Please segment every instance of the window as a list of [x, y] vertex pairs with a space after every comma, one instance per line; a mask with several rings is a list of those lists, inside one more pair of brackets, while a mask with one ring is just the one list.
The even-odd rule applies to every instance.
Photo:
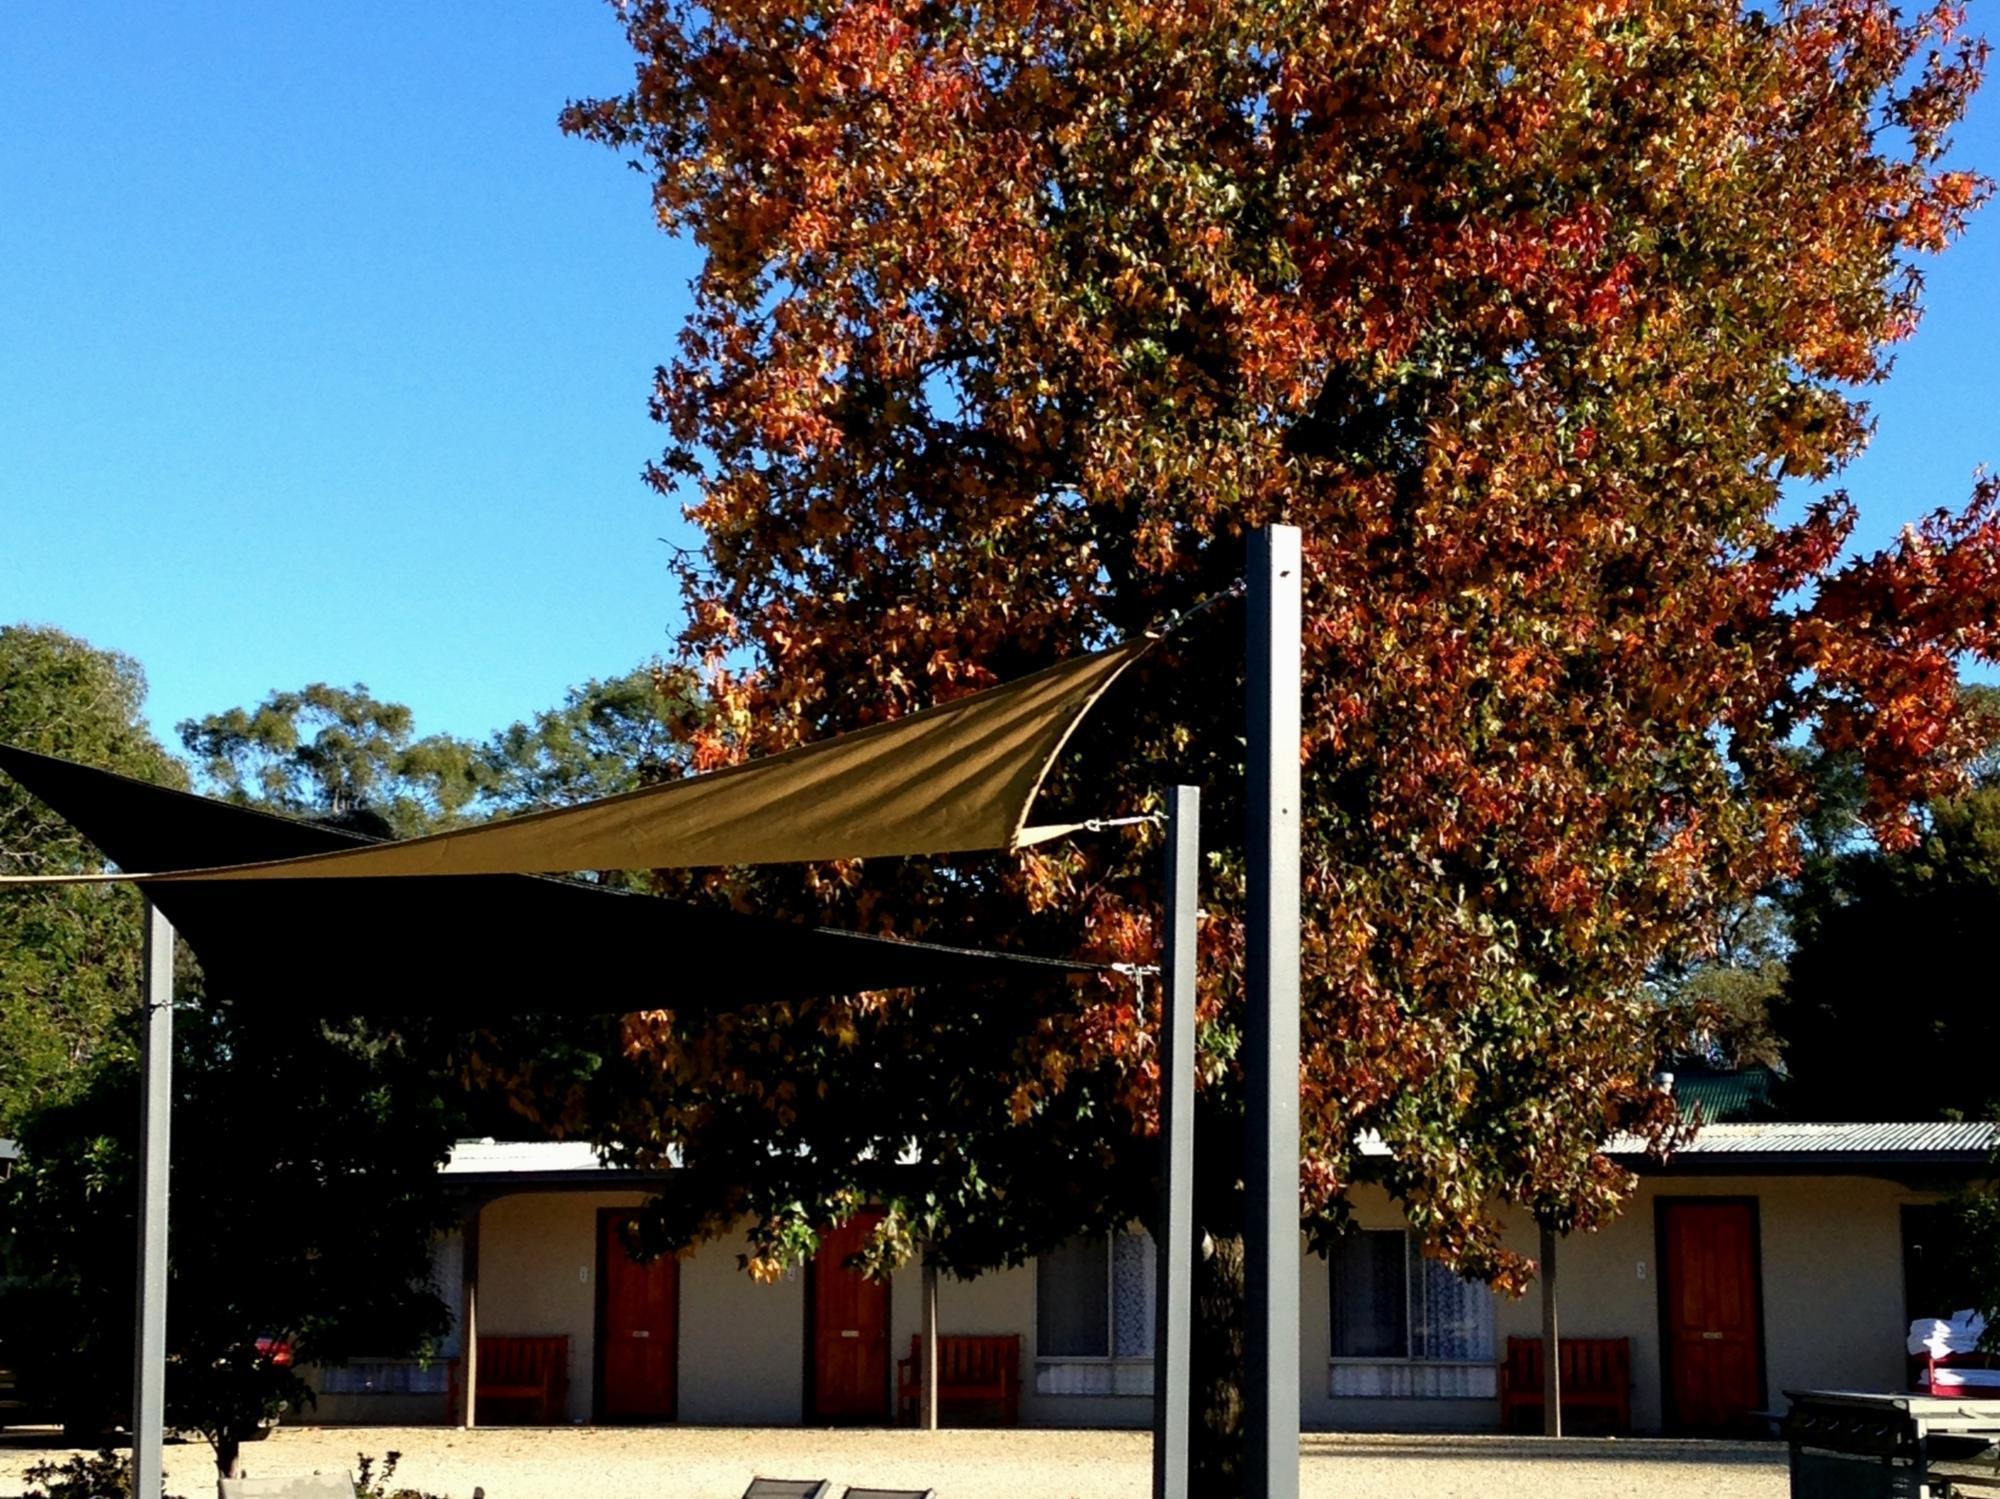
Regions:
[[426, 1362], [412, 1360], [360, 1360], [324, 1369], [321, 1374], [321, 1392], [330, 1395], [444, 1395], [448, 1388], [449, 1368], [440, 1359]]
[[1331, 1258], [1331, 1344], [1333, 1363], [1329, 1386], [1332, 1395], [1422, 1398], [1486, 1398], [1497, 1393], [1495, 1320], [1492, 1294], [1484, 1284], [1462, 1279], [1421, 1253], [1420, 1242], [1406, 1230], [1350, 1232], [1338, 1242]]
[[458, 1232], [442, 1236], [434, 1244], [431, 1276], [433, 1287], [450, 1312], [452, 1324], [428, 1358], [356, 1358], [343, 1365], [323, 1368], [319, 1371], [320, 1391], [329, 1395], [445, 1395], [449, 1389], [450, 1365], [462, 1351], [458, 1323], [462, 1307], [464, 1240]]
[[1958, 1310], [1977, 1305], [1976, 1295], [1966, 1283], [1965, 1266], [1954, 1261], [1949, 1210], [1941, 1204], [1906, 1204], [1900, 1208], [1906, 1324], [1921, 1319], [1948, 1319]]
[[1072, 1240], [1036, 1260], [1036, 1387], [1039, 1394], [1151, 1394], [1154, 1300], [1154, 1253], [1151, 1239], [1142, 1232]]

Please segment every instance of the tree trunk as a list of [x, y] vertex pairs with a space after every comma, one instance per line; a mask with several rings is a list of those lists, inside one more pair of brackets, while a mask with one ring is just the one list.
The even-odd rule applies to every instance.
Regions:
[[240, 1438], [233, 1432], [217, 1433], [213, 1442], [218, 1473], [223, 1477], [240, 1477], [241, 1449]]
[[1243, 1416], [1244, 1331], [1246, 1316], [1245, 1254], [1242, 1236], [1204, 1235], [1194, 1265], [1194, 1312], [1191, 1328], [1191, 1382], [1190, 1491], [1207, 1499], [1241, 1499], [1244, 1480]]

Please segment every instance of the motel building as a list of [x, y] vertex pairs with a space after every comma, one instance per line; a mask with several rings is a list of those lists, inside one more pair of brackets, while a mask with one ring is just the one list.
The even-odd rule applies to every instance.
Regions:
[[[913, 1267], [882, 1286], [841, 1265], [868, 1227], [865, 1217], [831, 1234], [814, 1262], [765, 1285], [740, 1270], [741, 1236], [707, 1242], [686, 1256], [637, 1264], [622, 1248], [617, 1225], [661, 1182], [606, 1168], [587, 1144], [463, 1143], [444, 1169], [465, 1208], [463, 1230], [439, 1242], [435, 1278], [459, 1323], [432, 1361], [368, 1360], [310, 1373], [320, 1393], [309, 1422], [396, 1425], [462, 1422], [461, 1363], [467, 1317], [478, 1333], [477, 1423], [889, 1424], [904, 1419], [898, 1373], [920, 1328], [920, 1276]], [[1988, 1174], [1996, 1136], [1987, 1124], [1712, 1124], [1664, 1164], [1621, 1153], [1641, 1179], [1637, 1194], [1608, 1228], [1559, 1241], [1557, 1284], [1563, 1337], [1615, 1348], [1623, 1391], [1597, 1409], [1564, 1410], [1570, 1429], [1697, 1434], [1763, 1431], [1789, 1389], [1908, 1390], [1913, 1376], [1904, 1340], [1913, 1319], [1948, 1316], [1963, 1303], [1937, 1282], [1943, 1199]], [[1306, 1253], [1300, 1275], [1302, 1424], [1308, 1429], [1481, 1431], [1540, 1422], [1540, 1411], [1502, 1406], [1509, 1341], [1539, 1339], [1540, 1296], [1502, 1297], [1422, 1256], [1389, 1195], [1365, 1185], [1354, 1191], [1355, 1226], [1327, 1257]], [[1011, 1399], [945, 1407], [945, 1419], [1042, 1426], [1145, 1427], [1150, 1421], [1154, 1249], [1143, 1232], [1070, 1243], [1022, 1267], [939, 1284], [939, 1337], [984, 1342], [989, 1365], [1011, 1366]], [[1538, 1229], [1523, 1216], [1508, 1228], [1511, 1247], [1534, 1256]]]

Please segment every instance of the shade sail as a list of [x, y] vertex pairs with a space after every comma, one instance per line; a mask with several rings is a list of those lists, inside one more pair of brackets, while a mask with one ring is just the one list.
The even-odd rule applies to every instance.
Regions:
[[[187, 882], [147, 878], [138, 882], [199, 955], [211, 991], [229, 997], [300, 1003], [334, 1014], [430, 1014], [470, 1022], [517, 1013], [619, 1013], [648, 1008], [699, 1009], [913, 986], [1056, 978], [1091, 965], [885, 939], [716, 910], [564, 880], [514, 875], [460, 875], [418, 882], [389, 878]], [[222, 803], [16, 748], [0, 745], [0, 768], [59, 813], [120, 867], [164, 871], [387, 848], [346, 832]]]
[[1054, 759], [1086, 712], [1127, 666], [1154, 643], [1143, 637], [925, 711], [716, 772], [585, 803], [404, 841], [336, 851], [267, 865], [180, 874], [181, 881], [434, 876], [766, 864], [1020, 848], [1075, 830], [1078, 824], [1026, 825], [1033, 801]]

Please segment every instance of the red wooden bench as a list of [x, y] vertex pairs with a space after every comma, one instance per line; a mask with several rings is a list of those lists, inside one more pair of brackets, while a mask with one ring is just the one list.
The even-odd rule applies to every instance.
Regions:
[[[938, 1388], [940, 1419], [946, 1406], [994, 1406], [1001, 1425], [1018, 1425], [1018, 1394], [1021, 1335], [960, 1335], [938, 1336]], [[898, 1362], [899, 1405], [907, 1419], [915, 1421], [922, 1394], [922, 1336], [912, 1336], [910, 1356]]]
[[[565, 1418], [568, 1366], [568, 1336], [562, 1336], [479, 1335], [477, 1342], [476, 1420], [488, 1421], [495, 1402], [520, 1419], [543, 1425], [561, 1424]], [[450, 1409], [455, 1413], [462, 1412], [462, 1360], [452, 1359], [450, 1369]]]
[[[1560, 1405], [1566, 1417], [1572, 1410], [1605, 1412], [1613, 1431], [1629, 1431], [1631, 1422], [1631, 1384], [1630, 1342], [1628, 1338], [1566, 1338], [1559, 1338]], [[1537, 1429], [1542, 1424], [1544, 1359], [1541, 1339], [1509, 1336], [1502, 1371], [1500, 1401], [1503, 1428], [1511, 1428], [1515, 1411], [1533, 1410]]]

